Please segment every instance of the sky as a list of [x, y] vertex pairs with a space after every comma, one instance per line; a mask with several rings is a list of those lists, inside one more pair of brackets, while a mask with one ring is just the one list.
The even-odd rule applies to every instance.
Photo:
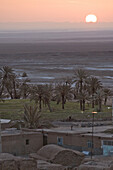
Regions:
[[99, 23], [106, 22], [113, 22], [113, 0], [0, 0], [0, 23], [17, 23], [21, 22], [25, 23], [34, 22], [56, 22], [61, 23], [65, 22], [74, 23], [80, 23], [85, 21], [85, 19], [86, 15], [90, 14], [94, 14], [97, 16], [98, 20]]

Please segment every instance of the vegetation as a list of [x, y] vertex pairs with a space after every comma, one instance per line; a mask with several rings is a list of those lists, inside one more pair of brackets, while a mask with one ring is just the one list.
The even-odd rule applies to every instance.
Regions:
[[38, 111], [38, 107], [35, 105], [29, 105], [25, 104], [24, 107], [24, 118], [25, 126], [28, 128], [33, 129], [38, 127], [39, 125], [39, 120], [41, 116], [41, 115]]
[[53, 88], [51, 84], [50, 85], [46, 84], [44, 85], [36, 85], [32, 86], [31, 90], [30, 91], [30, 99], [35, 101], [36, 104], [39, 105], [39, 110], [41, 113], [42, 109], [42, 103], [43, 101], [43, 105], [47, 105], [51, 113], [52, 111], [50, 104], [50, 100], [51, 102]]
[[18, 77], [20, 76], [16, 74], [13, 69], [7, 66], [4, 66], [4, 67], [0, 69], [1, 73], [0, 71], [0, 97], [3, 98], [19, 99], [22, 97], [23, 98], [27, 98], [29, 94], [29, 87], [27, 83], [29, 82], [29, 79], [25, 77]]
[[83, 111], [85, 110], [84, 105], [85, 107], [85, 100], [84, 95], [85, 97], [84, 92], [87, 92], [86, 87], [86, 83], [87, 75], [85, 71], [81, 69], [77, 70], [75, 73], [75, 77], [74, 82], [76, 82], [76, 87], [75, 85], [76, 89], [77, 97], [79, 99], [80, 103], [80, 110], [84, 110]]
[[55, 92], [57, 103], [58, 105], [61, 101], [62, 105], [62, 109], [64, 109], [64, 105], [66, 104], [66, 100], [70, 100], [72, 97], [71, 85], [64, 82], [60, 82], [59, 84], [58, 82], [55, 88]]
[[[77, 101], [76, 103], [73, 101], [67, 101], [65, 105], [65, 109], [62, 110], [62, 104], [57, 105], [56, 101], [51, 101], [51, 104], [52, 112], [49, 111], [48, 106], [44, 106], [42, 109], [41, 114], [41, 120], [67, 120], [71, 115], [72, 119], [78, 120], [82, 119], [80, 120], [92, 119], [92, 114], [91, 114], [93, 110], [91, 106], [91, 104], [86, 104], [86, 110], [83, 112], [81, 112], [79, 108], [79, 104]], [[24, 105], [26, 104], [30, 106], [34, 105], [35, 104], [34, 101], [31, 101], [27, 99], [15, 99], [11, 100], [5, 100], [5, 102], [0, 102], [0, 115], [2, 119], [4, 118], [13, 120], [17, 120], [18, 119], [23, 120], [24, 118]], [[95, 118], [100, 119], [106, 119], [111, 118], [111, 112], [112, 108], [108, 109], [108, 106], [103, 106], [103, 110], [97, 114]], [[98, 108], [96, 105], [95, 110], [99, 109]], [[38, 110], [39, 112], [39, 107]]]
[[[6, 66], [0, 69], [0, 98], [1, 102], [0, 105], [1, 118], [20, 119], [24, 119], [26, 117], [26, 123], [28, 118], [24, 115], [31, 116], [30, 120], [34, 121], [34, 126], [31, 122], [28, 127], [36, 127], [35, 116], [42, 114], [42, 119], [67, 119], [71, 115], [75, 119], [83, 119], [83, 118], [87, 119], [91, 117], [89, 113], [93, 111], [98, 111], [102, 117], [105, 117], [105, 111], [108, 115], [109, 118], [112, 111], [107, 109], [107, 103], [108, 97], [112, 95], [112, 93], [110, 89], [104, 87], [99, 79], [93, 76], [88, 75], [86, 71], [80, 69], [75, 72], [73, 77], [62, 79], [63, 80], [56, 83], [55, 81], [53, 84], [37, 85], [33, 85], [31, 84], [27, 74], [25, 72], [21, 75], [17, 75], [12, 68]], [[24, 106], [25, 103], [29, 104], [29, 106], [27, 105]], [[9, 98], [11, 100], [5, 100]], [[101, 112], [104, 112], [102, 116]], [[81, 114], [81, 110], [83, 114]], [[25, 113], [24, 111], [25, 108]]]

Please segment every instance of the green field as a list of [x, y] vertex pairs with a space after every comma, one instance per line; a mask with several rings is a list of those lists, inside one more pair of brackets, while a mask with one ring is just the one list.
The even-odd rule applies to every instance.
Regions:
[[[42, 110], [41, 115], [42, 113], [42, 118], [40, 119], [47, 120], [64, 120], [68, 119], [69, 116], [73, 117], [71, 118], [77, 120], [82, 119], [80, 120], [87, 119], [91, 119], [92, 117], [92, 116], [91, 112], [95, 110], [96, 112], [97, 107], [96, 105], [95, 109], [92, 109], [91, 106], [86, 105], [86, 110], [83, 114], [80, 110], [79, 107], [79, 103], [77, 103], [70, 101], [72, 102], [68, 102], [65, 104], [65, 108], [63, 111], [61, 108], [61, 104], [57, 105], [56, 102], [51, 102], [51, 106], [53, 111], [50, 114], [50, 110], [49, 112], [48, 107], [43, 107]], [[31, 104], [32, 103], [28, 100], [23, 100], [18, 99], [20, 100], [5, 100], [4, 102], [0, 102], [0, 116], [3, 120], [3, 118], [14, 120], [15, 119], [23, 119], [24, 108], [24, 104], [27, 103]], [[101, 113], [94, 114], [96, 119], [105, 118], [111, 118], [111, 116], [112, 108], [108, 109], [108, 106], [104, 106], [102, 107], [103, 109]]]

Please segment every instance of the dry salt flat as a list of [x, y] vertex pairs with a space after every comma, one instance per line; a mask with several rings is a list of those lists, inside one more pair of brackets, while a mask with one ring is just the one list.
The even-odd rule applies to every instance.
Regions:
[[28, 33], [23, 32], [13, 33], [0, 33], [0, 67], [7, 65], [12, 67], [19, 74], [25, 71], [28, 75], [31, 80], [31, 83], [35, 83], [39, 84], [48, 83], [55, 81], [64, 77], [72, 77], [74, 74], [74, 70], [81, 68], [86, 70], [89, 74], [94, 75], [102, 81], [105, 86], [112, 87], [113, 85], [113, 73], [112, 75], [113, 69], [113, 35], [111, 31], [99, 32], [76, 32], [42, 33]]

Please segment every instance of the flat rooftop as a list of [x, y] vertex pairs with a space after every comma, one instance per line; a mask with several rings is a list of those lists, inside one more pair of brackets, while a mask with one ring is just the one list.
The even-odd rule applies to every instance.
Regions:
[[34, 131], [30, 131], [18, 130], [15, 128], [9, 128], [5, 130], [4, 129], [1, 133], [1, 136], [6, 136], [15, 135], [28, 134], [41, 134], [39, 133]]
[[[4, 130], [1, 132], [2, 136], [13, 135], [28, 134], [36, 134], [40, 133], [38, 134], [45, 133], [54, 133], [67, 134], [67, 133], [71, 135], [73, 134], [74, 135], [81, 135], [79, 134], [89, 136], [93, 135], [92, 134], [92, 127], [76, 127], [74, 126], [71, 131], [71, 127], [69, 126], [59, 126], [54, 128], [48, 129], [26, 129], [18, 130], [15, 128], [9, 128], [5, 130]], [[113, 138], [113, 134], [105, 133], [103, 132], [109, 129], [113, 129], [113, 126], [111, 125], [107, 125], [109, 126], [102, 126], [94, 127], [94, 136], [103, 137], [108, 137]]]
[[[96, 137], [111, 138], [112, 138], [113, 141], [113, 134], [105, 133], [94, 133], [93, 136]], [[84, 134], [84, 136], [92, 136], [92, 134], [90, 133], [86, 133], [88, 134]]]
[[[71, 127], [69, 126], [64, 126], [66, 127], [62, 126], [59, 126], [59, 127], [48, 129], [38, 129], [35, 131], [40, 132], [46, 132], [50, 133], [48, 132], [53, 133], [51, 132], [56, 133], [54, 132], [59, 133], [63, 133], [76, 134], [74, 135], [79, 134], [87, 134], [88, 132], [88, 134], [92, 133], [92, 127], [73, 127], [71, 131]], [[103, 132], [108, 129], [112, 129], [113, 127], [112, 125], [107, 125], [109, 126], [102, 126], [94, 127], [94, 132], [95, 134]]]

